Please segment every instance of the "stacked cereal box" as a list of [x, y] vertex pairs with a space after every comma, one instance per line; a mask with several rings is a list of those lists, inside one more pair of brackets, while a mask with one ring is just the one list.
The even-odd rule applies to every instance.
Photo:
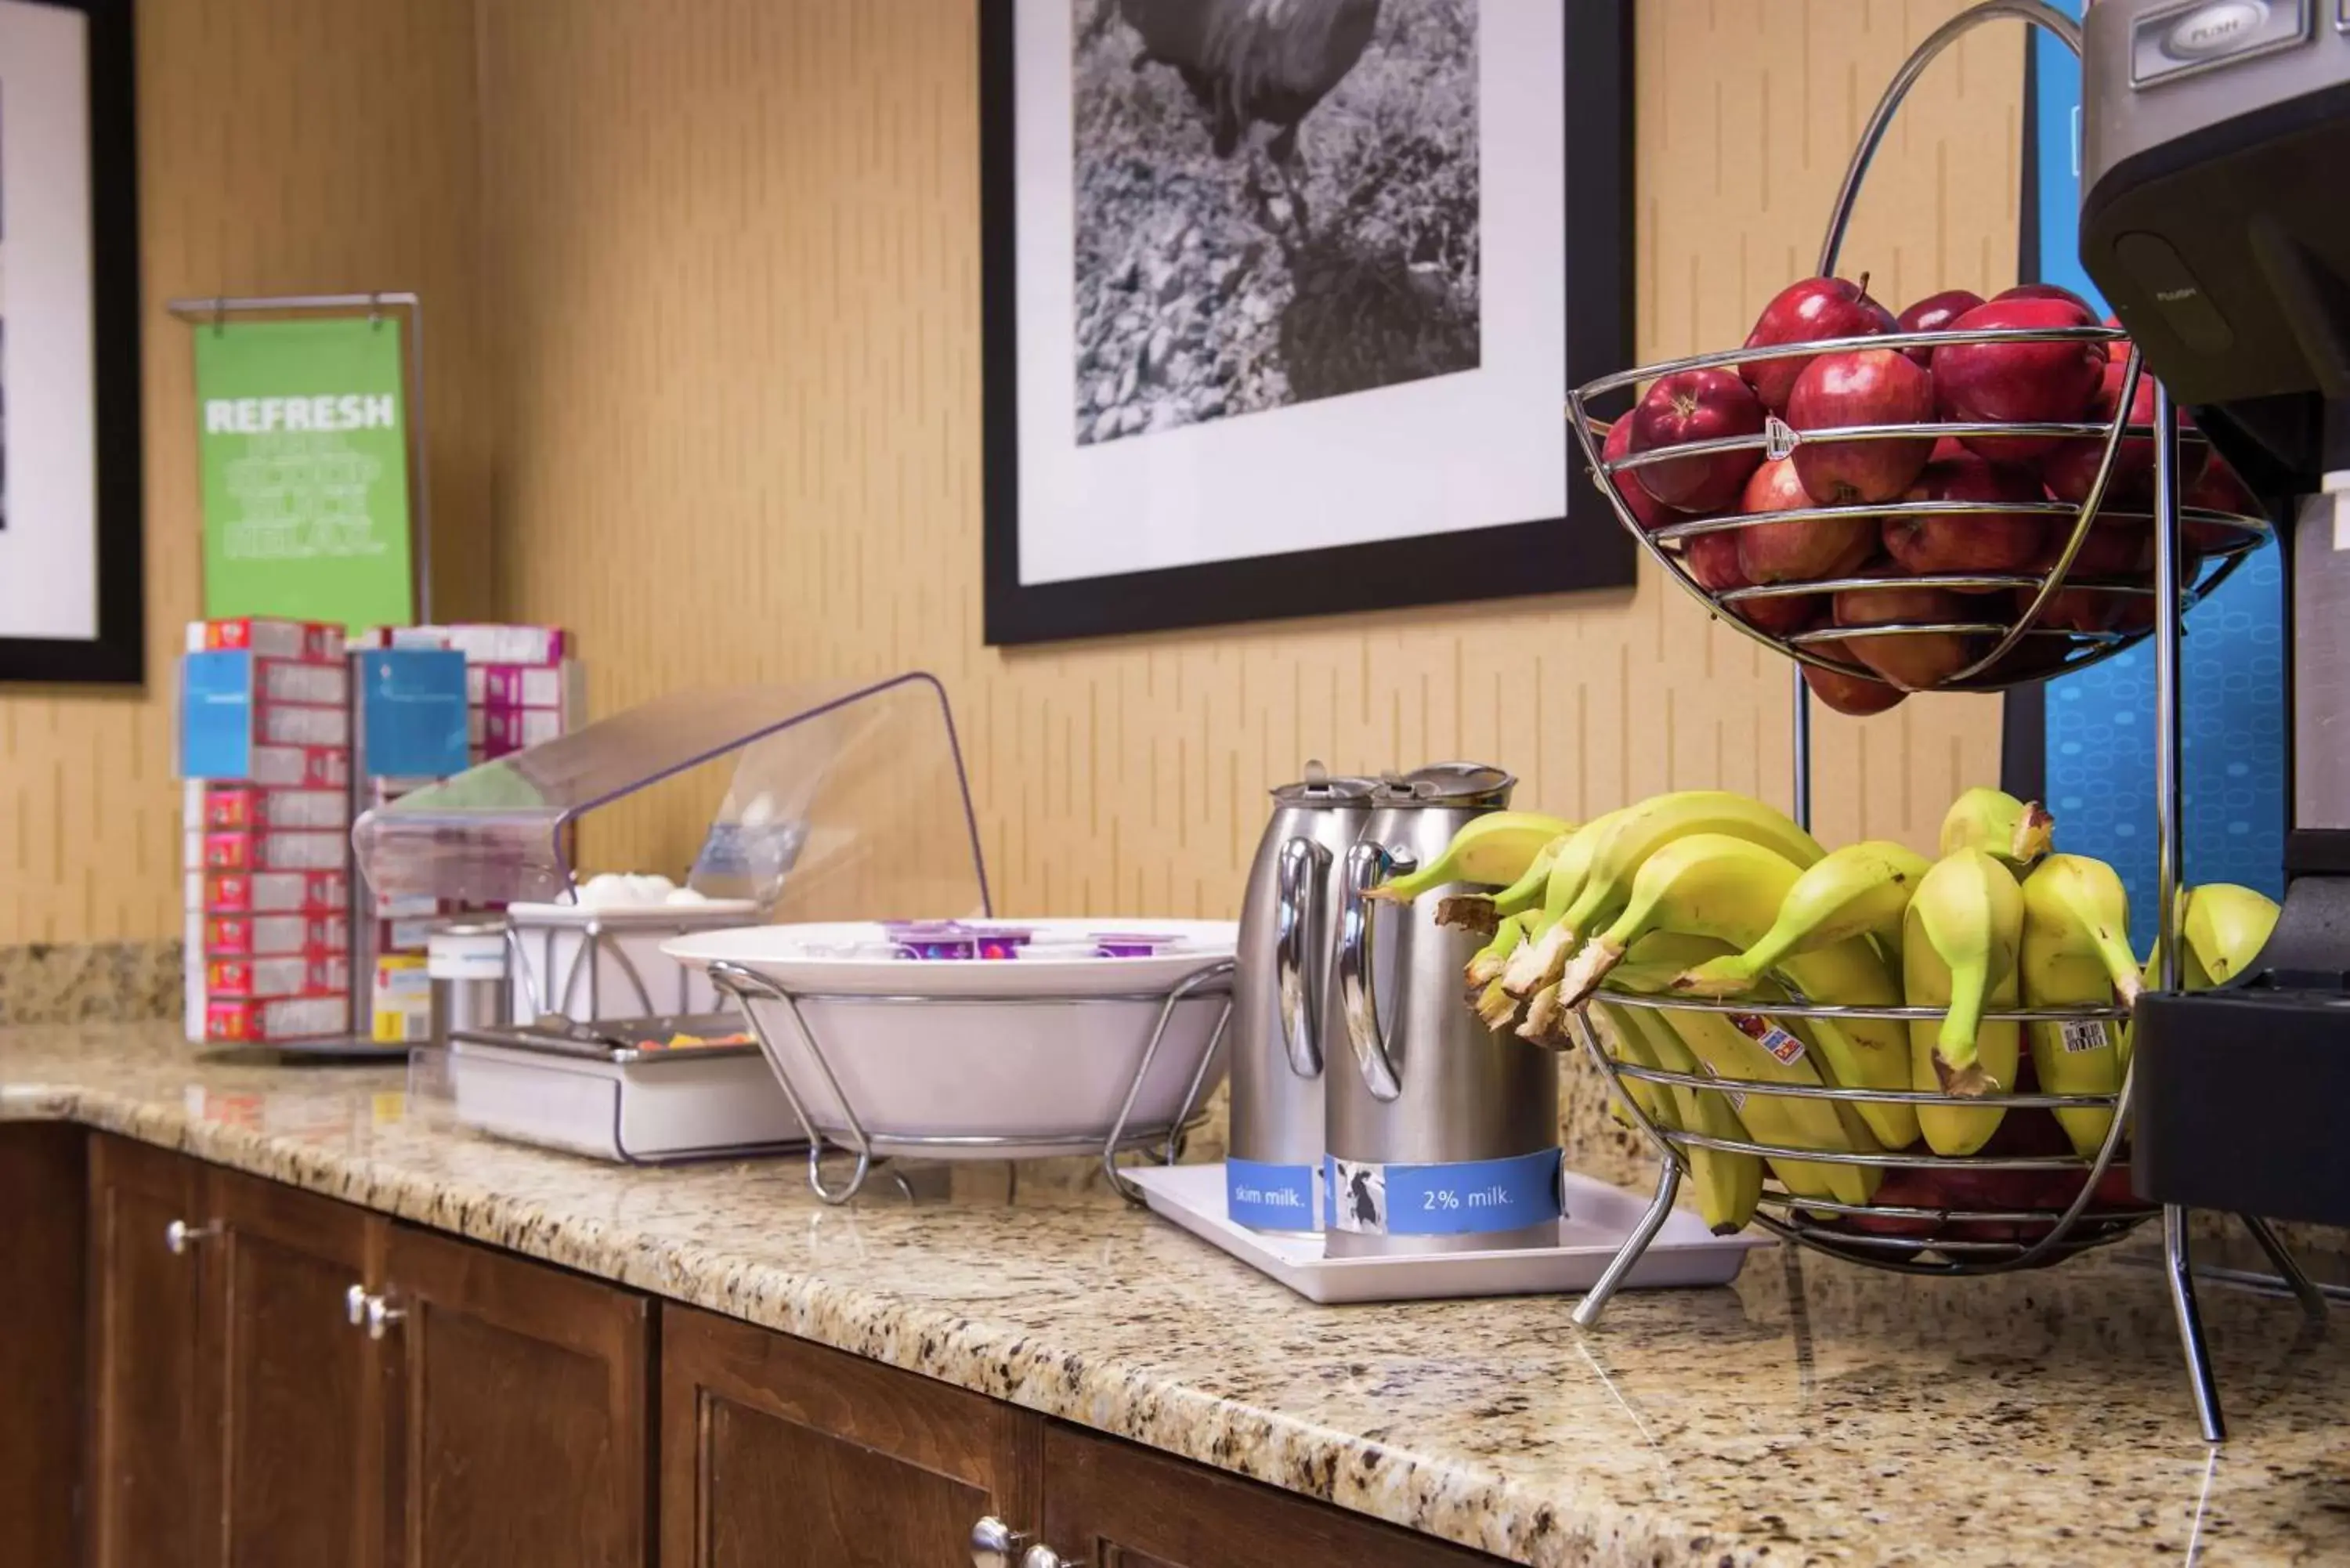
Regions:
[[[372, 628], [352, 637], [361, 809], [383, 805], [445, 776], [561, 734], [584, 721], [580, 666], [566, 657], [567, 639], [560, 628], [467, 624]], [[429, 1029], [429, 984], [424, 963], [429, 933], [438, 920], [459, 910], [434, 898], [390, 897], [369, 888], [361, 890], [355, 936], [370, 1000], [363, 1028], [380, 1044], [400, 1044], [421, 1038]]]
[[193, 1041], [217, 1044], [276, 1044], [345, 1036], [349, 1030], [350, 711], [340, 628], [311, 623], [243, 618], [191, 624], [182, 670], [180, 759], [183, 787], [187, 1034]]

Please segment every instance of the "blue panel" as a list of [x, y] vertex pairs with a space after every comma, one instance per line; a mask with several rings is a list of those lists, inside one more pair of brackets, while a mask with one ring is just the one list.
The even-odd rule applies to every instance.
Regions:
[[437, 778], [465, 771], [468, 765], [466, 664], [462, 651], [433, 649], [392, 649], [367, 653], [359, 659], [360, 724], [366, 772], [369, 777]]
[[[2285, 726], [2282, 703], [2282, 573], [2278, 552], [2271, 546], [2245, 564], [2224, 587], [2189, 615], [2182, 660], [2186, 873], [2189, 882], [2226, 880], [2282, 896], [2284, 820]], [[2114, 863], [2128, 888], [2143, 951], [2156, 896], [2158, 851], [2153, 805], [2154, 655], [2148, 644], [2092, 669], [2049, 683], [2046, 708], [2046, 802], [2057, 816], [2059, 847]], [[2034, 35], [2042, 279], [2073, 288], [2105, 308], [2077, 257], [2078, 171], [2074, 147], [2081, 75], [2071, 52], [2043, 34]], [[2075, 0], [2059, 0], [2064, 10], [2078, 15]]]
[[252, 775], [254, 656], [244, 650], [210, 650], [186, 653], [181, 660], [178, 775], [184, 779], [244, 780]]

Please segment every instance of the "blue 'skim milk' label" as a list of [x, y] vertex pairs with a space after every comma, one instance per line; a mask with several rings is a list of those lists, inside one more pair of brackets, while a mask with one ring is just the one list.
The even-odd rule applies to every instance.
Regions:
[[1561, 1218], [1561, 1149], [1553, 1147], [1527, 1155], [1490, 1160], [1421, 1165], [1353, 1161], [1326, 1155], [1326, 1218], [1329, 1229], [1368, 1234], [1429, 1235], [1510, 1231]]
[[1259, 1230], [1309, 1231], [1316, 1230], [1316, 1170], [1310, 1165], [1282, 1165], [1228, 1158], [1225, 1165], [1229, 1217], [1237, 1223]]

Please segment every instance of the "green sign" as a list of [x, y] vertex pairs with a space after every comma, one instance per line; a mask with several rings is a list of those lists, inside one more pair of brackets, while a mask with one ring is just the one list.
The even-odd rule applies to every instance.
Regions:
[[408, 479], [409, 440], [400, 321], [381, 317], [208, 324], [195, 329], [195, 366], [204, 545], [203, 613], [207, 618], [266, 616], [359, 626], [410, 623], [414, 618]]

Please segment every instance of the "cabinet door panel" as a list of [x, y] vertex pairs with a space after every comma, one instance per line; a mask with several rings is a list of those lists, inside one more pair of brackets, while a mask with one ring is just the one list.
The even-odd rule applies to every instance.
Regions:
[[406, 1316], [399, 1325], [405, 1365], [400, 1477], [405, 1562], [414, 1568], [640, 1568], [649, 1559], [649, 1314], [643, 1299], [536, 1263], [396, 1226], [388, 1245], [385, 1295]]
[[762, 1568], [768, 1564], [822, 1564], [826, 1568], [952, 1568], [968, 1562], [971, 1527], [985, 1514], [1033, 1524], [1037, 1513], [1038, 1417], [973, 1394], [764, 1330], [686, 1308], [663, 1310], [662, 1568]]
[[88, 1214], [87, 1136], [78, 1126], [22, 1123], [0, 1130], [0, 1278], [8, 1317], [0, 1339], [0, 1537], [8, 1557], [28, 1568], [78, 1568], [82, 1561], [83, 1438], [86, 1410]]
[[[92, 1146], [91, 1178], [94, 1399], [92, 1560], [98, 1568], [197, 1568], [207, 1539], [199, 1526], [197, 1458], [203, 1439], [197, 1404], [198, 1325], [208, 1239], [202, 1239], [200, 1166], [182, 1157], [118, 1138], [99, 1137]], [[178, 1220], [194, 1235], [177, 1254], [167, 1246], [166, 1230]]]
[[211, 1486], [224, 1568], [307, 1568], [328, 1562], [369, 1568], [376, 1562], [380, 1411], [376, 1355], [367, 1336], [348, 1321], [346, 1292], [369, 1283], [382, 1225], [355, 1208], [217, 1169], [210, 1174], [212, 1210], [221, 1228], [211, 1259], [219, 1284], [207, 1294], [214, 1317], [204, 1339], [216, 1361], [221, 1419]]
[[1343, 1564], [1345, 1568], [1492, 1568], [1499, 1560], [1417, 1535], [1332, 1507], [1054, 1422], [1047, 1428], [1045, 1449], [1046, 1483], [1045, 1541], [1065, 1558], [1101, 1568], [1293, 1568], [1305, 1563]]

